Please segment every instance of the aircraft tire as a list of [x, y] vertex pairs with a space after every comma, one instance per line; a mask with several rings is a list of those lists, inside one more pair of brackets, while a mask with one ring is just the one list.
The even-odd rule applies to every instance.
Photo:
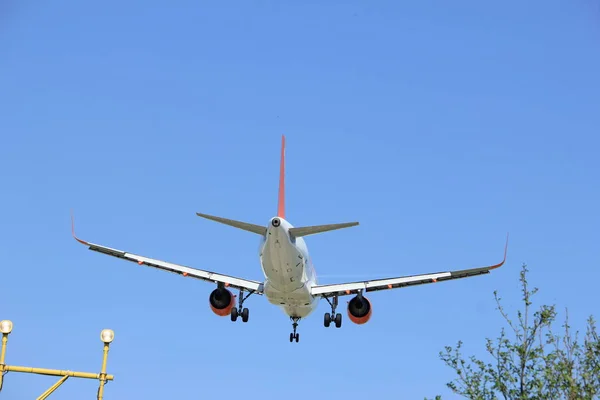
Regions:
[[335, 317], [335, 322], [336, 328], [340, 328], [342, 325], [342, 314], [338, 313]]
[[238, 316], [238, 311], [235, 307], [231, 309], [231, 321], [235, 322], [236, 321]]
[[248, 308], [244, 308], [241, 315], [242, 316], [242, 320], [244, 323], [248, 322], [249, 316], [249, 312]]
[[324, 325], [325, 327], [329, 327], [331, 322], [331, 317], [330, 313], [325, 313], [324, 316]]

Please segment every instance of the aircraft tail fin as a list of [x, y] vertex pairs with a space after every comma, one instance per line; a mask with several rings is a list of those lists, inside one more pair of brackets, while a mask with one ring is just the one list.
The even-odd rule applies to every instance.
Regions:
[[281, 218], [285, 219], [285, 137], [283, 134], [282, 137], [280, 163], [279, 187], [278, 194], [278, 205], [277, 216]]
[[351, 222], [347, 223], [343, 223], [322, 225], [314, 226], [300, 227], [290, 228], [289, 231], [290, 234], [295, 237], [300, 237], [329, 231], [351, 227], [359, 225], [359, 222]]
[[251, 232], [264, 236], [266, 233], [266, 227], [254, 224], [229, 219], [216, 216], [208, 215], [209, 214], [196, 213], [198, 216], [217, 222]]

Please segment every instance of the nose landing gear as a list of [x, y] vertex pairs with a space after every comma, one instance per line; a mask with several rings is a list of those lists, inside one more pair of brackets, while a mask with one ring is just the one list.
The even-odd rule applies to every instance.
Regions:
[[290, 318], [293, 322], [292, 327], [293, 325], [293, 331], [294, 332], [290, 333], [290, 342], [293, 342], [294, 340], [297, 342], [299, 342], [299, 333], [296, 332], [298, 324], [298, 322], [300, 319], [300, 317], [290, 317]]

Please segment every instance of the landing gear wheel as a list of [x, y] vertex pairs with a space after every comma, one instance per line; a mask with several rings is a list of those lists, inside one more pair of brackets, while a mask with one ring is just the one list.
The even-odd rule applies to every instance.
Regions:
[[338, 296], [336, 295], [332, 297], [332, 302], [328, 297], [324, 297], [331, 306], [331, 313], [326, 313], [324, 317], [324, 326], [329, 327], [333, 319], [335, 323], [336, 328], [340, 328], [342, 323], [342, 315], [338, 313], [336, 315], [336, 309], [338, 305]]
[[293, 331], [290, 335], [290, 342], [292, 342], [295, 340], [297, 343], [299, 340], [299, 334], [295, 331], [297, 330], [298, 322], [300, 319], [300, 317], [290, 317], [290, 318], [293, 322]]
[[235, 322], [240, 314], [242, 319], [244, 323], [248, 322], [249, 316], [249, 312], [248, 308], [243, 308], [244, 301], [251, 295], [256, 292], [252, 290], [248, 291], [248, 295], [244, 296], [244, 290], [240, 288], [239, 297], [239, 302], [238, 307], [232, 308], [231, 313], [231, 320]]
[[335, 317], [335, 324], [336, 328], [340, 328], [342, 325], [342, 314], [338, 313]]

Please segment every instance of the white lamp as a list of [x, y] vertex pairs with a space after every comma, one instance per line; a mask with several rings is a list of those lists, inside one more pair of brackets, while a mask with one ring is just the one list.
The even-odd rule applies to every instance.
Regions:
[[3, 320], [1, 321], [0, 322], [0, 332], [3, 334], [10, 334], [12, 331], [13, 327], [13, 323], [9, 320]]
[[103, 329], [100, 336], [103, 343], [107, 344], [111, 343], [114, 339], [114, 331], [110, 329]]

